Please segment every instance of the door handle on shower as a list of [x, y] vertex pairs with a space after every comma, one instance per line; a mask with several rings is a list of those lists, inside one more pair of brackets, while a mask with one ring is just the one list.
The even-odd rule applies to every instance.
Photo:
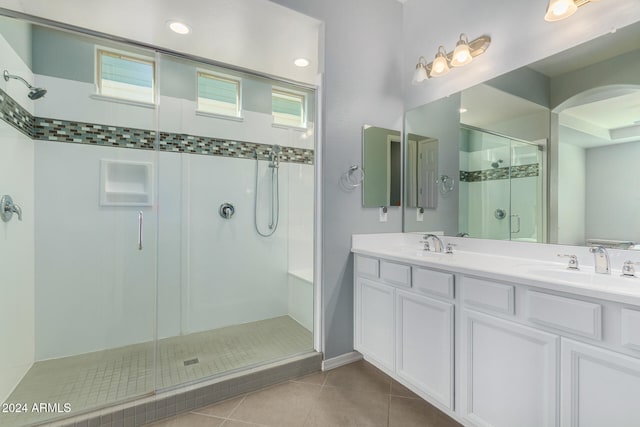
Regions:
[[142, 250], [143, 248], [143, 212], [139, 210], [138, 217], [138, 250]]
[[517, 224], [515, 232], [513, 229], [513, 221], [511, 224], [511, 233], [516, 234], [514, 233], [519, 233], [521, 229], [521, 219], [519, 214], [513, 214], [512, 213], [511, 218], [516, 220], [516, 224]]

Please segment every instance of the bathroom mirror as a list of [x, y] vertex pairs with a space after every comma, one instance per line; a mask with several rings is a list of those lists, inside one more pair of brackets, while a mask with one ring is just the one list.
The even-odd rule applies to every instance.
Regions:
[[[583, 245], [601, 244], [605, 246], [626, 249], [640, 248], [640, 199], [628, 193], [640, 183], [635, 171], [640, 161], [640, 22], [629, 26], [447, 97], [407, 111], [405, 115], [405, 131], [439, 139], [438, 170], [459, 179], [450, 194], [437, 193], [437, 208], [419, 221], [416, 211], [417, 206], [405, 204], [404, 231], [443, 230], [448, 236], [466, 232], [472, 237], [506, 240]], [[405, 162], [408, 170], [412, 161], [407, 141]], [[411, 186], [407, 176], [407, 190]]]
[[411, 133], [407, 134], [406, 149], [406, 200], [406, 207], [435, 209], [437, 205], [436, 185], [438, 170], [438, 139], [431, 137]]
[[371, 207], [401, 206], [402, 155], [401, 132], [394, 130], [367, 125], [363, 125], [363, 168], [364, 172], [363, 193], [363, 207]]

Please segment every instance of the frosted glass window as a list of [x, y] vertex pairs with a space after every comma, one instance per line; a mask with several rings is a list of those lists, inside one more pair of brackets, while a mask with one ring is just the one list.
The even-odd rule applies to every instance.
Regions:
[[197, 81], [198, 89], [198, 110], [211, 113], [238, 117], [240, 114], [240, 80], [236, 79], [199, 72]]
[[154, 103], [154, 76], [155, 64], [153, 60], [140, 58], [109, 51], [102, 50], [98, 50], [98, 86], [100, 95], [148, 103]]
[[299, 127], [305, 127], [305, 97], [304, 95], [277, 89], [272, 89], [272, 106], [273, 122], [277, 124]]

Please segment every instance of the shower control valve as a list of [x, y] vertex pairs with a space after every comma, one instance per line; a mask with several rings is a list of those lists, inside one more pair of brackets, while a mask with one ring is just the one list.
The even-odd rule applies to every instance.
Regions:
[[230, 203], [223, 203], [220, 207], [219, 209], [219, 213], [222, 218], [227, 219], [231, 219], [235, 212], [235, 207]]

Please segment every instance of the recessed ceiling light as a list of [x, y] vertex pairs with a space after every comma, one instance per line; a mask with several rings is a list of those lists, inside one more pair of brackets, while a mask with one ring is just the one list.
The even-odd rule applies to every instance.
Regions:
[[466, 113], [468, 110], [465, 108], [460, 108], [459, 111], [459, 113]]
[[182, 35], [187, 34], [191, 32], [191, 28], [187, 25], [181, 22], [177, 21], [168, 21], [167, 24], [170, 29], [176, 33]]
[[304, 58], [298, 58], [294, 60], [294, 64], [299, 67], [307, 67], [310, 63], [310, 61], [308, 59]]

